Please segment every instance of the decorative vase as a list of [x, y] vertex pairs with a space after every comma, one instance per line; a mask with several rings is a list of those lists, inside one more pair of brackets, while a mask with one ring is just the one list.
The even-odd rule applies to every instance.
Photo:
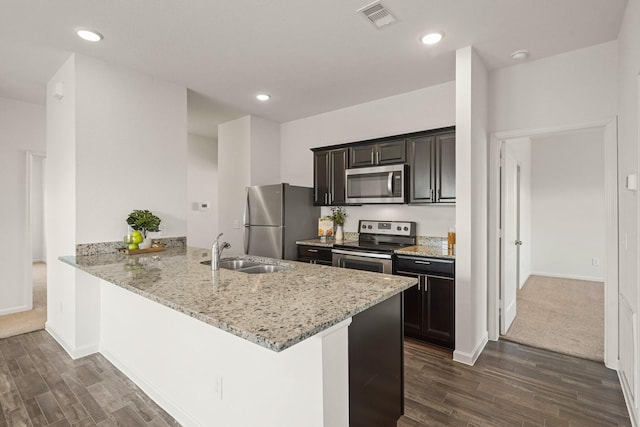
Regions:
[[343, 241], [344, 237], [343, 229], [343, 225], [337, 225], [336, 227], [335, 240], [339, 242]]

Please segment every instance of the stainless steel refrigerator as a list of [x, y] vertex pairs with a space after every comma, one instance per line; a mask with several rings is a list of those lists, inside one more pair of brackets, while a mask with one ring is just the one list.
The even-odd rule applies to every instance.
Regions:
[[313, 188], [293, 186], [282, 182], [282, 184], [247, 187], [246, 202], [244, 217], [244, 253], [247, 254], [282, 259], [297, 260], [297, 254], [296, 241], [312, 238], [317, 235], [317, 222], [320, 215], [320, 208], [313, 205]]

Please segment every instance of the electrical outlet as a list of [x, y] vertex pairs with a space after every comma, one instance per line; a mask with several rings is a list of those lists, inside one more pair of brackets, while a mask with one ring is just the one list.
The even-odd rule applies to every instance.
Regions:
[[592, 266], [599, 266], [600, 264], [600, 260], [601, 259], [593, 257], [595, 258], [592, 258]]

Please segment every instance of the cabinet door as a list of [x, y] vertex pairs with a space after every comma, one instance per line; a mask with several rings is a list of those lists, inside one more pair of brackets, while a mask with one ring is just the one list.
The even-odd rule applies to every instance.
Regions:
[[408, 140], [409, 162], [409, 188], [409, 203], [430, 203], [435, 202], [435, 175], [433, 167], [433, 160], [435, 153], [435, 140], [433, 136], [412, 138]]
[[454, 349], [455, 317], [455, 283], [454, 279], [426, 276], [426, 285], [424, 289], [424, 299], [423, 334], [428, 342], [444, 347]]
[[404, 321], [405, 335], [417, 338], [422, 338], [423, 308], [423, 283], [424, 276], [418, 276], [419, 283], [418, 284], [404, 291]]
[[332, 257], [332, 253], [330, 248], [317, 246], [303, 245], [298, 245], [298, 261], [326, 265], [331, 265]]
[[314, 153], [314, 205], [326, 205], [329, 203], [328, 198], [330, 187], [330, 151], [319, 151]]
[[437, 161], [436, 168], [437, 173], [436, 184], [438, 189], [437, 198], [437, 202], [447, 202], [451, 203], [455, 202], [456, 196], [456, 183], [455, 176], [456, 172], [455, 153], [455, 133], [436, 136], [436, 157]]
[[350, 167], [362, 167], [371, 166], [375, 164], [375, 144], [359, 144], [349, 148], [349, 153]]
[[345, 147], [344, 149], [334, 150], [330, 152], [331, 176], [331, 199], [330, 201], [332, 205], [346, 205], [346, 184], [345, 173], [347, 166], [348, 151]]
[[392, 141], [377, 144], [377, 153], [375, 157], [376, 163], [380, 165], [406, 163], [406, 150], [405, 139], [400, 140]]

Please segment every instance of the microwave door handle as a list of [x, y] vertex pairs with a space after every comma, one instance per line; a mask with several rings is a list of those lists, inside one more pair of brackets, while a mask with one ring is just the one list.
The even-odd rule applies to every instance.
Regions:
[[387, 188], [389, 196], [393, 196], [393, 176], [394, 176], [393, 172], [389, 172], [387, 182]]

